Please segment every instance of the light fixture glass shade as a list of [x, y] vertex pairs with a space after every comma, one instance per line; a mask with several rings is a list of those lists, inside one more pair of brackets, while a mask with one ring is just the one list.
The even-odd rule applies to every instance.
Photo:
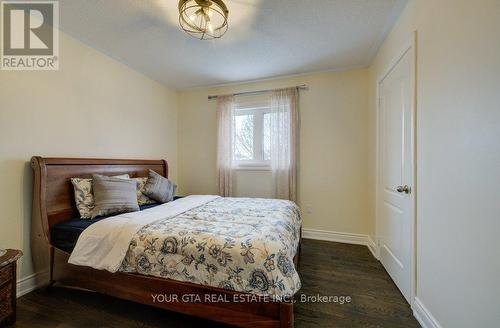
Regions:
[[180, 0], [178, 5], [179, 9], [179, 22], [182, 29], [189, 34], [201, 40], [208, 40], [222, 37], [226, 32], [228, 28], [228, 23], [227, 21], [229, 12], [222, 0]]

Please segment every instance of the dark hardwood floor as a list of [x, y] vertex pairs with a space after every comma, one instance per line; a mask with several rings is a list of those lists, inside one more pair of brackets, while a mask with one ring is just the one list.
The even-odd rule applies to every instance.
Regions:
[[[385, 327], [394, 328], [401, 327], [410, 328], [419, 326], [412, 314], [409, 306], [378, 261], [374, 259], [367, 247], [320, 241], [304, 240], [299, 271], [303, 286], [297, 296], [298, 300], [295, 306], [295, 327]], [[36, 290], [18, 299], [18, 321], [13, 327], [65, 327], [199, 327], [224, 327], [222, 325], [113, 298], [94, 293], [57, 287]], [[320, 303], [300, 302], [301, 294], [309, 296], [321, 295], [328, 296], [350, 296], [351, 303]]]

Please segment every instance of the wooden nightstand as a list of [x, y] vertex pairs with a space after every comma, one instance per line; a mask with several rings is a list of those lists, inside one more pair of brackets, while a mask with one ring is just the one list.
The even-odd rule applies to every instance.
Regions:
[[15, 322], [16, 318], [16, 261], [22, 256], [22, 252], [19, 250], [8, 249], [6, 254], [0, 257], [0, 328], [1, 326]]

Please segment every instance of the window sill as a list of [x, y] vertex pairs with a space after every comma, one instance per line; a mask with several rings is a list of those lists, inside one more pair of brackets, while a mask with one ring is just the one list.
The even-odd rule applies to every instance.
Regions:
[[271, 171], [271, 167], [268, 165], [248, 164], [242, 164], [233, 167], [233, 170], [238, 171]]

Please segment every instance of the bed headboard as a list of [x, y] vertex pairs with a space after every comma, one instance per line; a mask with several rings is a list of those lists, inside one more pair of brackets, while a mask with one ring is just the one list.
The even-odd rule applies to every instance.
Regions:
[[168, 163], [164, 160], [137, 160], [115, 159], [94, 159], [72, 158], [46, 158], [35, 156], [31, 158], [31, 164], [34, 171], [33, 208], [33, 214], [34, 218], [40, 220], [45, 237], [51, 244], [50, 231], [52, 226], [56, 224], [78, 216], [79, 215], [74, 200], [74, 191], [71, 183], [70, 178], [75, 177], [80, 177], [85, 178], [90, 177], [94, 174], [110, 175], [128, 174], [132, 177], [147, 177], [149, 169], [153, 170], [162, 175], [168, 178]]

